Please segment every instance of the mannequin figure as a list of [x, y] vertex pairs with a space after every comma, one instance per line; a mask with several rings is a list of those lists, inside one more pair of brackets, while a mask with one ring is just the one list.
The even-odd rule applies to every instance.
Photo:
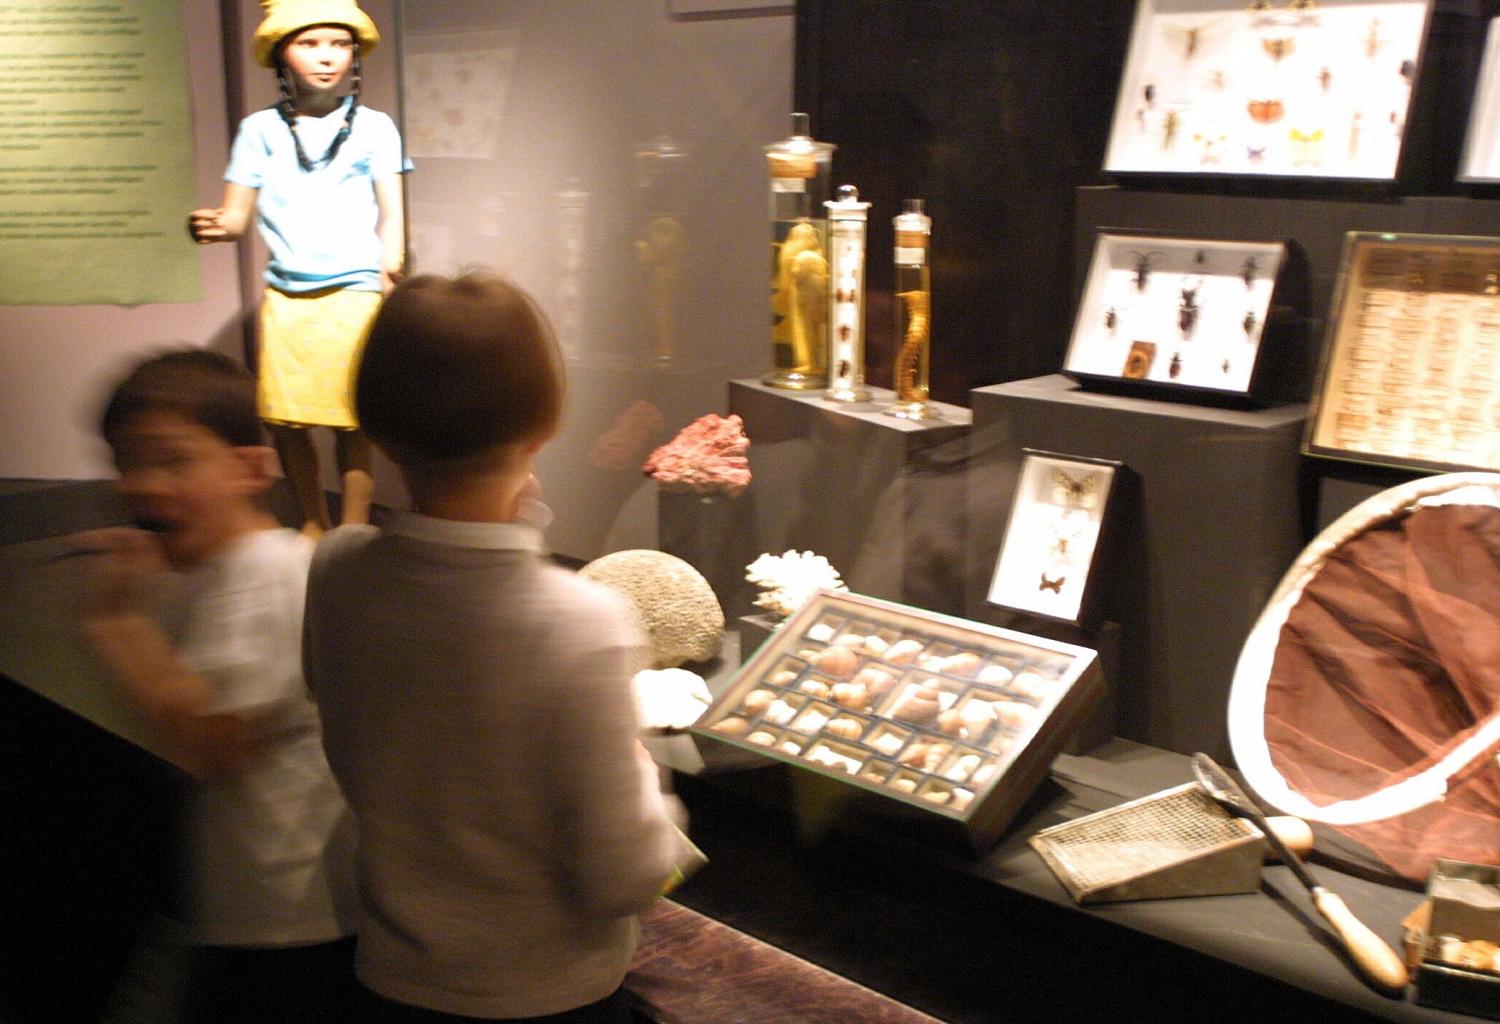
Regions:
[[377, 27], [353, 0], [261, 0], [267, 12], [253, 39], [256, 62], [275, 71], [280, 89], [280, 102], [242, 120], [231, 155], [221, 207], [192, 211], [188, 229], [199, 244], [233, 241], [243, 236], [253, 215], [270, 251], [259, 331], [258, 410], [271, 432], [302, 517], [302, 531], [316, 538], [332, 524], [323, 494], [318, 456], [309, 428], [320, 425], [335, 430], [336, 455], [343, 486], [342, 522], [367, 523], [373, 488], [371, 447], [358, 429], [349, 399], [352, 369], [382, 297], [403, 274], [405, 245], [400, 174], [407, 170], [397, 129], [389, 116], [359, 104], [360, 60], [380, 42]]

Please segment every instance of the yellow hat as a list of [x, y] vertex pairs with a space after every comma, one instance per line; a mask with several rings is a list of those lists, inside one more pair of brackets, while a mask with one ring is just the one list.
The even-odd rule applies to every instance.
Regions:
[[368, 15], [359, 8], [354, 0], [261, 0], [266, 13], [254, 36], [253, 49], [255, 60], [264, 67], [273, 67], [276, 47], [286, 37], [312, 26], [329, 24], [347, 26], [354, 33], [363, 54], [368, 54], [378, 45], [380, 38], [378, 30]]

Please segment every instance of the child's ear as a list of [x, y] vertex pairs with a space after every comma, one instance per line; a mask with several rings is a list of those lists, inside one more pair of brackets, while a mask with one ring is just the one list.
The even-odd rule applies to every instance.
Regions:
[[244, 489], [247, 495], [258, 495], [270, 489], [275, 475], [276, 455], [271, 447], [262, 445], [236, 447], [235, 452], [241, 466]]

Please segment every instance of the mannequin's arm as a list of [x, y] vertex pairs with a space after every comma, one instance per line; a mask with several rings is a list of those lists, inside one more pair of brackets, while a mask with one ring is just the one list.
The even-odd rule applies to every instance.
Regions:
[[382, 262], [381, 275], [382, 291], [388, 293], [404, 275], [405, 265], [405, 251], [403, 186], [401, 174], [392, 174], [375, 180], [374, 186], [379, 214], [376, 230], [382, 244]]
[[189, 228], [191, 236], [200, 244], [234, 241], [242, 236], [247, 228], [254, 211], [258, 189], [227, 181], [221, 207], [194, 210], [189, 217]]

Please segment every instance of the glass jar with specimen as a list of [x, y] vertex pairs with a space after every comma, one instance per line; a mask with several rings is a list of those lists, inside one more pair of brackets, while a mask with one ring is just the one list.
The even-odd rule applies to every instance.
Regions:
[[897, 338], [897, 347], [893, 375], [895, 401], [887, 410], [891, 415], [913, 420], [942, 418], [929, 399], [929, 383], [931, 295], [928, 253], [932, 221], [923, 211], [923, 200], [907, 199], [901, 214], [894, 218], [895, 237], [894, 254], [895, 271], [894, 286]]
[[817, 389], [827, 385], [829, 265], [827, 255], [827, 225], [825, 205], [830, 196], [832, 144], [814, 141], [809, 135], [808, 114], [793, 113], [791, 137], [765, 147], [770, 178], [772, 334], [774, 369], [763, 381], [772, 386], [793, 389]]
[[859, 201], [858, 189], [850, 184], [838, 187], [836, 200], [825, 203], [829, 220], [831, 264], [830, 268], [831, 288], [829, 307], [830, 343], [828, 362], [829, 385], [823, 397], [838, 402], [865, 402], [871, 398], [864, 382], [865, 270], [868, 202]]

